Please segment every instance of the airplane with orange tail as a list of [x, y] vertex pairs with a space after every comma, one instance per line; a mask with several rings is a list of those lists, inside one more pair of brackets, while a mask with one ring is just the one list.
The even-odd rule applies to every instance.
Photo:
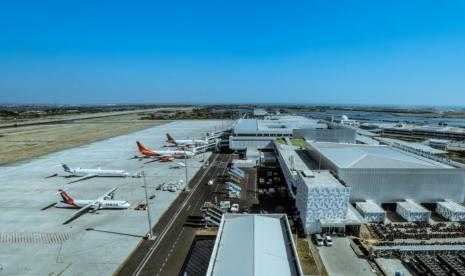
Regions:
[[171, 133], [167, 133], [166, 135], [167, 139], [166, 142], [169, 144], [164, 146], [169, 147], [183, 147], [192, 148], [200, 146], [207, 145], [208, 144], [208, 140], [191, 139], [183, 140], [179, 140], [173, 139], [175, 138], [169, 134]]
[[82, 215], [90, 211], [94, 212], [101, 209], [126, 209], [130, 207], [130, 205], [127, 201], [119, 200], [114, 200], [114, 194], [117, 188], [112, 189], [96, 199], [92, 200], [73, 199], [64, 189], [59, 189], [57, 193], [61, 195], [62, 200], [59, 203], [63, 205], [55, 205], [56, 207], [67, 208], [79, 208], [79, 210], [72, 214], [63, 224], [66, 224], [77, 218]]
[[157, 151], [149, 149], [145, 147], [138, 141], [136, 141], [137, 146], [139, 151], [144, 157], [153, 158], [154, 158], [162, 162], [172, 161], [173, 159], [178, 158], [178, 159], [183, 158], [189, 158], [195, 156], [195, 152], [191, 151], [180, 150], [166, 151], [167, 150], [161, 151], [157, 150]]

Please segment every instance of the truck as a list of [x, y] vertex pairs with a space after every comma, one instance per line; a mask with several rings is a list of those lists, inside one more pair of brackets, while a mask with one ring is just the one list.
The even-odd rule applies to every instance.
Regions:
[[220, 209], [228, 209], [232, 206], [231, 205], [230, 201], [220, 201], [220, 205], [219, 203]]
[[236, 191], [229, 191], [228, 193], [228, 197], [231, 198], [240, 198], [240, 193]]

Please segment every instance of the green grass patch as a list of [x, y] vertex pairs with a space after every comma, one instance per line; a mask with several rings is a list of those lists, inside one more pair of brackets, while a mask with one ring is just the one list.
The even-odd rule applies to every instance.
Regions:
[[293, 146], [300, 147], [305, 147], [305, 140], [302, 138], [292, 138], [291, 141]]
[[284, 138], [277, 138], [276, 141], [277, 143], [282, 144], [287, 144]]
[[301, 238], [296, 235], [298, 234], [293, 234], [294, 241], [296, 246], [296, 250], [298, 254], [301, 265], [303, 272], [304, 275], [319, 275], [319, 272], [316, 264], [306, 239], [307, 238], [303, 237]]

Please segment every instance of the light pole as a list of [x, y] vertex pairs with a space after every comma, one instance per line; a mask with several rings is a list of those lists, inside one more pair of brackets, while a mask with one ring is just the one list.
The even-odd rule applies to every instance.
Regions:
[[184, 154], [185, 176], [185, 183], [186, 187], [185, 190], [189, 192], [190, 190], [189, 186], [188, 185], [188, 178], [187, 161], [188, 158], [187, 153], [185, 149]]
[[146, 205], [147, 210], [148, 222], [149, 229], [147, 238], [150, 240], [153, 240], [154, 238], [152, 226], [150, 211], [150, 207], [149, 203], [147, 187], [146, 182], [146, 176], [142, 165], [142, 171], [141, 171], [143, 178], [145, 195]]

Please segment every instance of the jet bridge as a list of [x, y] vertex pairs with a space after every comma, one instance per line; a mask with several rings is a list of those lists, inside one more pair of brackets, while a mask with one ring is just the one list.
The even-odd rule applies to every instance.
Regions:
[[236, 168], [231, 168], [230, 171], [231, 172], [239, 176], [241, 177], [239, 178], [244, 178], [245, 176], [245, 172], [243, 170]]
[[242, 180], [244, 178], [244, 174], [240, 174], [236, 171], [232, 170], [228, 170], [230, 171], [228, 172], [230, 175]]
[[198, 153], [206, 152], [208, 150], [217, 148], [218, 142], [219, 141], [213, 140], [213, 142], [208, 143], [208, 144], [195, 147], [195, 152]]
[[227, 183], [229, 189], [239, 192], [241, 192], [242, 188], [239, 186], [231, 182], [226, 182], [226, 185]]

